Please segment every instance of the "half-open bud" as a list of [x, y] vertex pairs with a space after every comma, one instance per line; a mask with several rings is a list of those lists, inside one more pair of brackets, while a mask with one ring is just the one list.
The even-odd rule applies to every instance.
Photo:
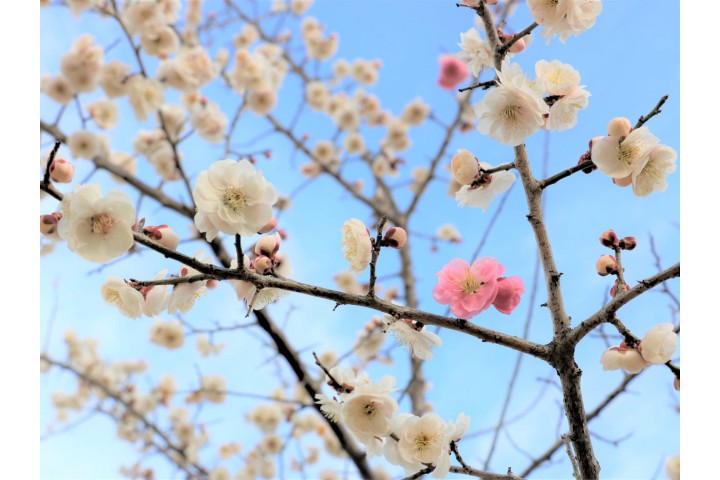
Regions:
[[268, 256], [262, 255], [256, 258], [253, 262], [253, 267], [255, 271], [259, 274], [263, 275], [271, 272], [273, 267], [273, 262]]
[[610, 229], [604, 232], [599, 239], [601, 244], [606, 247], [610, 248], [614, 248], [619, 246], [619, 241], [618, 237], [614, 231]]
[[276, 228], [278, 222], [277, 218], [273, 217], [272, 217], [270, 221], [257, 232], [259, 234], [265, 234], [270, 232]]
[[46, 236], [51, 237], [57, 237], [57, 233], [58, 221], [62, 216], [59, 212], [55, 214], [40, 215], [40, 233]]
[[632, 175], [628, 175], [627, 177], [621, 178], [613, 178], [613, 183], [621, 187], [626, 187], [632, 184]]
[[255, 250], [256, 255], [260, 256], [264, 255], [270, 258], [273, 258], [280, 248], [281, 239], [280, 234], [276, 233], [273, 235], [267, 235], [259, 239], [255, 246], [254, 252]]
[[470, 151], [463, 149], [458, 149], [457, 154], [451, 159], [451, 167], [453, 179], [461, 185], [466, 185], [471, 183], [475, 179], [479, 172], [479, 166], [477, 160]]
[[624, 250], [633, 250], [637, 245], [637, 241], [635, 237], [630, 236], [622, 238], [619, 242], [619, 248], [620, 248]]
[[386, 231], [383, 240], [383, 245], [398, 249], [402, 248], [406, 244], [407, 240], [407, 232], [403, 229], [399, 227], [392, 227]]
[[611, 274], [617, 274], [619, 271], [619, 267], [614, 257], [610, 255], [602, 255], [596, 263], [596, 270], [599, 275], [604, 276]]
[[608, 135], [614, 137], [618, 138], [623, 139], [629, 134], [632, 129], [632, 125], [628, 119], [624, 117], [616, 117], [611, 120], [608, 125]]
[[70, 183], [73, 179], [75, 168], [72, 164], [63, 159], [54, 159], [50, 166], [50, 177], [53, 182], [60, 183]]
[[158, 243], [171, 250], [176, 250], [179, 244], [180, 238], [174, 230], [167, 225], [163, 224], [158, 226], [148, 226], [143, 228], [143, 232]]

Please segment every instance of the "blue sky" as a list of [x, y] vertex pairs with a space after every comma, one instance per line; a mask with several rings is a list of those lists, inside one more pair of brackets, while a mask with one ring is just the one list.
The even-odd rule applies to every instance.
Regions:
[[[527, 50], [514, 58], [531, 75], [537, 59], [558, 60], [574, 65], [592, 96], [575, 129], [559, 133], [537, 133], [526, 141], [533, 170], [541, 173], [543, 150], [547, 141], [549, 174], [574, 165], [591, 137], [603, 134], [609, 119], [625, 115], [633, 121], [650, 110], [664, 93], [671, 95], [661, 114], [647, 125], [662, 142], [678, 150], [678, 166], [683, 164], [679, 144], [679, 2], [606, 1], [595, 28], [562, 44], [556, 38], [548, 44], [537, 34]], [[204, 373], [225, 373], [231, 389], [266, 394], [278, 385], [272, 366], [262, 365], [269, 353], [254, 336], [242, 331], [217, 338], [231, 345], [219, 358], [197, 358], [192, 337], [179, 351], [168, 351], [146, 342], [152, 319], [131, 320], [121, 316], [96, 294], [107, 275], [150, 279], [162, 268], [177, 268], [146, 253], [88, 275], [96, 266], [73, 255], [61, 244], [57, 253], [41, 260], [41, 339], [45, 339], [57, 284], [60, 299], [52, 331], [50, 353], [64, 355], [61, 331], [73, 327], [80, 337], [97, 337], [103, 357], [110, 359], [148, 359], [150, 380], [170, 372], [184, 379], [187, 388], [194, 386], [196, 366]], [[576, 322], [597, 310], [611, 281], [594, 273], [594, 261], [604, 252], [596, 238], [607, 228], [639, 238], [638, 248], [624, 256], [627, 279], [639, 280], [656, 272], [647, 237], [653, 234], [665, 267], [679, 259], [679, 170], [668, 179], [668, 191], [641, 199], [599, 174], [576, 174], [547, 191], [545, 220], [561, 272], [567, 310]], [[433, 107], [434, 115], [447, 122], [455, 112], [451, 94], [436, 85], [438, 55], [456, 52], [460, 33], [473, 26], [472, 12], [441, 1], [318, 1], [309, 12], [341, 37], [338, 57], [382, 59], [379, 84], [367, 89], [395, 114], [418, 95]], [[653, 366], [633, 383], [632, 392], [616, 402], [590, 427], [603, 438], [618, 438], [633, 432], [618, 448], [597, 440], [594, 445], [606, 478], [650, 478], [663, 457], [679, 451], [679, 419], [674, 410], [676, 399], [668, 369]], [[434, 386], [428, 396], [443, 419], [454, 419], [460, 411], [472, 416], [471, 432], [492, 425], [497, 420], [516, 354], [451, 332], [440, 332], [444, 345], [425, 369]], [[322, 178], [300, 193], [282, 220], [291, 237], [281, 247], [290, 255], [296, 280], [332, 286], [332, 275], [347, 267], [340, 253], [340, 226], [351, 216], [370, 222], [369, 210], [353, 201], [329, 179]], [[430, 234], [441, 224], [454, 223], [466, 241], [459, 245], [441, 244], [435, 253], [424, 238], [411, 237], [421, 308], [441, 314], [446, 308], [431, 300], [436, 272], [453, 257], [469, 260], [499, 203], [486, 211], [460, 207], [445, 194], [446, 182], [433, 182], [409, 228]], [[113, 425], [105, 419], [97, 419], [42, 443], [41, 471], [43, 478], [117, 478], [117, 465], [133, 463], [137, 456], [133, 448], [115, 438]], [[310, 349], [345, 351], [373, 312], [346, 306], [333, 312], [331, 303], [294, 294], [269, 311], [277, 319], [289, 318], [286, 331], [309, 365]], [[535, 250], [520, 184], [516, 185], [481, 254], [500, 259], [510, 275], [520, 275], [530, 290]], [[490, 469], [522, 471], [528, 462], [510, 442], [535, 455], [541, 452], [556, 439], [558, 391], [550, 385], [535, 411], [509, 429], [512, 441], [502, 435]], [[90, 31], [103, 46], [121, 36], [112, 23], [87, 14], [77, 21], [64, 9], [49, 8], [41, 12], [41, 73], [58, 73], [60, 57], [79, 34]], [[248, 451], [260, 435], [241, 418], [254, 402], [231, 398], [223, 407], [204, 408], [200, 416], [211, 426], [213, 447], [238, 435]], [[529, 338], [544, 343], [550, 340], [551, 328], [541, 288], [535, 305], [528, 304], [529, 292], [511, 318], [490, 310], [473, 319], [481, 325], [520, 336], [530, 307], [534, 315]], [[605, 345], [596, 340], [581, 343], [576, 359], [584, 373], [585, 403], [592, 409], [621, 379], [620, 372], [603, 372], [598, 360]], [[222, 284], [199, 302], [187, 319], [197, 326], [240, 321], [244, 314], [231, 289]], [[279, 136], [268, 136], [252, 149], [273, 148], [273, 158], [258, 165], [280, 192], [290, 192], [304, 180], [289, 170], [292, 147]], [[638, 335], [669, 317], [666, 298], [653, 291], [622, 310], [621, 319]], [[428, 164], [443, 133], [436, 125], [430, 124], [411, 132], [413, 146], [401, 155], [408, 163], [395, 185], [407, 180], [411, 167]], [[512, 417], [532, 403], [551, 369], [527, 357], [508, 416]], [[512, 150], [473, 131], [455, 137], [448, 151], [471, 149], [481, 161], [497, 164], [512, 160]], [[189, 174], [196, 175], [221, 156], [222, 149], [191, 138], [183, 148]], [[113, 149], [129, 151], [138, 126], [125, 99], [120, 101], [120, 125], [111, 132]], [[42, 381], [41, 429], [54, 417], [48, 400], [51, 390], [73, 388], [69, 376], [53, 373]], [[311, 133], [310, 145], [333, 134], [332, 122], [316, 113], [306, 112], [296, 131]], [[275, 116], [286, 122], [291, 118], [300, 96], [297, 81], [287, 78]], [[490, 435], [462, 443], [462, 453], [467, 462], [480, 467], [489, 447]], [[152, 224], [169, 223], [180, 233], [187, 221], [161, 212], [147, 200], [139, 212]], [[241, 100], [216, 84], [202, 91], [230, 116]], [[404, 353], [396, 349], [394, 366], [373, 366], [370, 376], [397, 375], [401, 385], [409, 372]], [[266, 120], [250, 115], [239, 124], [238, 144], [269, 129]], [[533, 478], [568, 478], [568, 462], [557, 454], [558, 463], [537, 472]], [[506, 31], [518, 31], [532, 22], [524, 4], [520, 4]], [[379, 275], [396, 272], [400, 261], [394, 252], [382, 253]], [[59, 107], [41, 99], [41, 119], [53, 119]], [[127, 48], [122, 44], [105, 57], [129, 60]], [[150, 460], [162, 478], [172, 471], [158, 458]], [[238, 30], [232, 28], [215, 40], [213, 53]], [[399, 203], [406, 206], [411, 194], [405, 186], [397, 188]], [[61, 125], [66, 132], [77, 128], [77, 121], [67, 114]], [[77, 161], [79, 179], [91, 171], [88, 162]], [[105, 190], [115, 187], [104, 173], [95, 175]], [[88, 458], [89, 444], [106, 446]], [[186, 244], [182, 251], [193, 254], [201, 246]], [[154, 175], [141, 160], [140, 175]], [[53, 210], [53, 201], [42, 202], [42, 212]], [[97, 91], [82, 99], [83, 104], [102, 95]], [[378, 141], [382, 132], [373, 132], [367, 139]], [[206, 11], [221, 3], [208, 1]], [[176, 185], [167, 191], [183, 193]], [[177, 94], [165, 97], [177, 103]], [[295, 158], [295, 168], [305, 159]]]

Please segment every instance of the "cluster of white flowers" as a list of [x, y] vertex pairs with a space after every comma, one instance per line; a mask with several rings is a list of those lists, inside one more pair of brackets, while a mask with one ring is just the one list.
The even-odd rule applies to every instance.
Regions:
[[597, 16], [602, 12], [602, 5], [600, 0], [526, 0], [533, 20], [543, 27], [542, 36], [547, 37], [548, 41], [557, 34], [563, 43], [571, 34], [576, 36], [592, 27], [595, 23]]
[[410, 414], [398, 414], [399, 407], [396, 401], [390, 394], [395, 391], [396, 378], [384, 375], [377, 383], [371, 381], [367, 373], [363, 372], [356, 374], [354, 370], [336, 366], [329, 371], [331, 384], [335, 386], [337, 396], [331, 398], [322, 394], [316, 394], [316, 400], [323, 412], [331, 421], [345, 425], [361, 443], [365, 446], [368, 456], [384, 455], [389, 462], [403, 467], [408, 475], [416, 473], [430, 465], [435, 466], [432, 476], [436, 478], [443, 478], [447, 475], [450, 465], [450, 443], [459, 441], [469, 426], [470, 417], [461, 413], [455, 422], [445, 422], [436, 413], [428, 413], [420, 417]]
[[659, 144], [658, 138], [651, 134], [647, 126], [633, 129], [628, 119], [619, 117], [610, 121], [608, 127], [608, 136], [594, 138], [591, 143], [591, 159], [602, 173], [611, 177], [616, 185], [624, 187], [632, 184], [635, 195], [645, 197], [654, 192], [661, 192], [667, 189], [666, 176], [676, 170], [677, 152], [669, 146]]
[[477, 77], [482, 69], [488, 67], [493, 67], [494, 63], [494, 56], [492, 50], [488, 41], [481, 39], [478, 31], [474, 28], [470, 28], [467, 32], [461, 34], [461, 41], [458, 45], [462, 49], [457, 55], [458, 58], [466, 62], [472, 74]]
[[633, 374], [638, 373], [650, 364], [664, 364], [670, 361], [677, 347], [678, 337], [674, 330], [674, 325], [668, 322], [656, 325], [650, 329], [635, 347], [629, 347], [623, 342], [617, 347], [609, 347], [602, 355], [600, 360], [604, 371], [622, 369]]
[[496, 71], [499, 85], [488, 92], [482, 101], [475, 105], [475, 112], [479, 120], [478, 131], [491, 137], [506, 145], [515, 146], [522, 144], [529, 135], [542, 128], [560, 131], [573, 127], [577, 121], [577, 112], [587, 107], [590, 94], [579, 85], [580, 75], [571, 66], [558, 61], [548, 62], [542, 60], [536, 63], [536, 80], [531, 80], [526, 77], [518, 64], [503, 63], [502, 71]]

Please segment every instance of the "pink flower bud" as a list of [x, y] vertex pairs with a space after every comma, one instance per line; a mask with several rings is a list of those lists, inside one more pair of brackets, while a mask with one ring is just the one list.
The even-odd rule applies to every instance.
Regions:
[[619, 241], [618, 237], [613, 230], [606, 230], [601, 236], [599, 240], [602, 245], [609, 248], [614, 248], [619, 246]]
[[484, 0], [487, 5], [493, 5], [497, 4], [499, 0]]
[[144, 227], [143, 232], [158, 243], [171, 250], [176, 250], [179, 244], [180, 238], [174, 230], [167, 225], [163, 224], [158, 226], [150, 226]]
[[277, 225], [278, 220], [274, 217], [272, 217], [270, 221], [257, 232], [259, 234], [263, 234], [268, 233], [275, 229]]
[[520, 302], [521, 296], [525, 291], [524, 283], [520, 277], [514, 276], [513, 277], [499, 278], [497, 282], [498, 289], [497, 294], [492, 304], [499, 312], [509, 315], [517, 307]]
[[599, 275], [604, 276], [611, 274], [617, 274], [619, 270], [619, 267], [614, 257], [610, 255], [602, 255], [596, 263], [596, 270]]
[[46, 236], [53, 237], [57, 236], [57, 228], [59, 219], [57, 216], [50, 214], [45, 215], [40, 215], [40, 233]]
[[62, 159], [55, 159], [50, 166], [50, 177], [53, 182], [60, 183], [70, 183], [73, 179], [75, 168], [72, 164]]
[[478, 161], [470, 151], [463, 149], [459, 149], [456, 155], [452, 157], [451, 164], [453, 179], [461, 185], [468, 185], [476, 178], [479, 172], [479, 168]]
[[470, 7], [474, 7], [472, 8], [479, 6], [481, 0], [462, 0], [462, 3], [467, 6]]
[[521, 38], [512, 45], [509, 50], [510, 53], [518, 53], [522, 52], [525, 48], [526, 46], [525, 39]]
[[215, 279], [209, 279], [206, 284], [206, 288], [211, 289], [215, 288], [219, 283], [219, 281]]
[[263, 255], [268, 257], [273, 258], [280, 248], [281, 239], [280, 234], [276, 233], [273, 235], [268, 235], [260, 238], [256, 244], [254, 249], [255, 253], [259, 256]]
[[676, 391], [680, 391], [680, 379], [676, 377], [675, 378], [673, 384]]
[[440, 75], [438, 79], [438, 83], [442, 88], [450, 90], [454, 89], [454, 88], [468, 77], [469, 73], [466, 63], [453, 55], [448, 54], [440, 56]]
[[630, 132], [632, 128], [630, 121], [626, 118], [622, 117], [616, 117], [611, 120], [608, 125], [608, 135], [613, 137], [622, 138], [626, 137]]
[[621, 249], [628, 250], [633, 250], [637, 245], [637, 241], [635, 237], [629, 236], [625, 237], [619, 241], [619, 246]]
[[613, 183], [621, 187], [626, 187], [632, 184], [632, 175], [628, 175], [627, 177], [621, 178], [613, 178]]
[[618, 289], [619, 283], [618, 279], [617, 281], [616, 279], [614, 286], [611, 288], [610, 292], [610, 296], [614, 298], [620, 291], [628, 291], [632, 288], [629, 285], [625, 284], [624, 285], [623, 289], [621, 290]]
[[283, 228], [277, 230], [277, 234], [279, 235], [282, 240], [286, 240], [288, 236], [285, 230], [285, 229], [281, 229]]
[[273, 261], [268, 257], [264, 255], [261, 255], [254, 260], [252, 265], [255, 271], [259, 274], [263, 275], [271, 272], [273, 265]]
[[393, 248], [400, 249], [406, 244], [407, 240], [407, 232], [403, 229], [399, 227], [392, 227], [386, 231], [383, 241], [383, 245], [389, 246]]

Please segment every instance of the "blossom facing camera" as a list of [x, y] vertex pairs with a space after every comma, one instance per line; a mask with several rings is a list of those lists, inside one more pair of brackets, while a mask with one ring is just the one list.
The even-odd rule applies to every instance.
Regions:
[[74, 175], [75, 169], [74, 165], [70, 163], [63, 159], [54, 159], [50, 166], [50, 177], [53, 182], [60, 183], [70, 183], [72, 180]]
[[674, 327], [672, 323], [666, 322], [654, 326], [647, 332], [640, 343], [640, 352], [645, 360], [649, 363], [654, 364], [664, 364], [670, 361], [676, 349], [678, 340], [677, 334], [674, 331]]
[[449, 304], [453, 314], [460, 318], [469, 319], [488, 308], [495, 301], [498, 291], [498, 280], [506, 269], [496, 259], [489, 257], [484, 257], [475, 261], [471, 266], [463, 260], [459, 259], [452, 260], [437, 274], [438, 283], [433, 290], [434, 299], [442, 304]]
[[520, 304], [521, 296], [525, 291], [524, 283], [521, 278], [514, 276], [512, 277], [504, 277], [498, 279], [498, 289], [495, 299], [492, 304], [499, 312], [510, 315], [515, 308]]
[[609, 255], [602, 255], [596, 263], [596, 270], [599, 275], [604, 276], [611, 274], [617, 274], [619, 271], [619, 266], [616, 260], [613, 256]]
[[272, 218], [272, 207], [278, 199], [277, 191], [264, 177], [262, 172], [256, 171], [251, 163], [244, 159], [239, 162], [227, 159], [213, 163], [208, 170], [201, 172], [193, 190], [193, 197], [197, 206], [197, 212], [195, 216], [195, 223], [199, 231], [207, 234], [207, 239], [211, 241], [221, 232], [234, 235], [251, 236], [267, 224]]
[[363, 222], [358, 219], [353, 218], [345, 222], [342, 229], [342, 240], [344, 257], [351, 263], [350, 270], [357, 272], [362, 272], [370, 263], [373, 246], [367, 229]]
[[440, 75], [438, 79], [438, 83], [443, 89], [452, 90], [469, 76], [468, 68], [465, 62], [452, 55], [442, 55], [440, 58]]
[[399, 227], [392, 227], [386, 231], [383, 240], [383, 245], [398, 249], [403, 248], [407, 241], [407, 232], [403, 229]]

